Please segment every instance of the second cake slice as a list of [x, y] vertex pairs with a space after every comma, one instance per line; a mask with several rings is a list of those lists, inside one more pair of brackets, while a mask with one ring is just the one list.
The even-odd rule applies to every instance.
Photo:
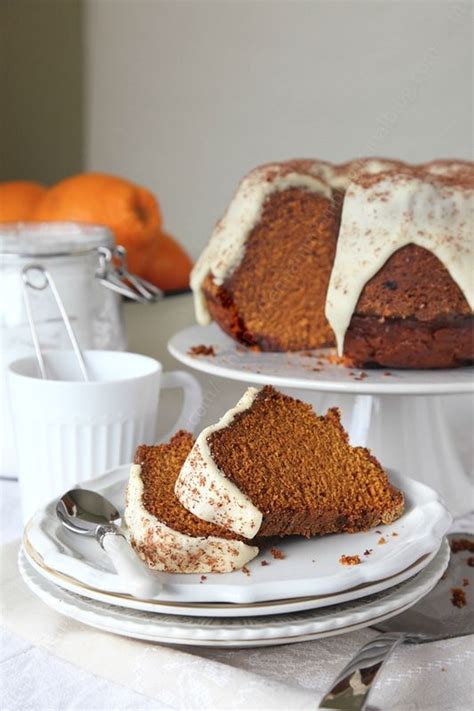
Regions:
[[184, 507], [203, 520], [214, 523], [247, 539], [257, 536], [315, 535], [336, 532], [356, 532], [394, 521], [403, 513], [404, 495], [390, 483], [380, 464], [366, 448], [350, 446], [347, 434], [341, 425], [339, 411], [331, 408], [325, 416], [317, 416], [308, 404], [287, 396], [268, 386], [260, 390], [249, 388], [236, 406], [227, 412], [217, 424], [204, 428], [184, 462], [176, 482], [175, 493]]

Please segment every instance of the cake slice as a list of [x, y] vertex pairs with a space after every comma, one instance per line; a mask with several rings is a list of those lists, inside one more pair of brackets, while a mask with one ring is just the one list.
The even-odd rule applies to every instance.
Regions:
[[175, 496], [174, 491], [175, 482], [183, 464], [193, 447], [194, 439], [190, 432], [178, 431], [168, 444], [138, 447], [130, 473], [126, 498], [125, 518], [131, 544], [150, 568], [164, 571], [184, 573], [231, 572], [242, 567], [258, 554], [258, 548], [247, 544], [242, 538], [220, 525], [207, 522], [198, 518], [183, 507]]
[[366, 448], [350, 446], [337, 409], [331, 409], [323, 416], [317, 416], [309, 405], [287, 396], [268, 386], [260, 390], [249, 388], [236, 406], [227, 412], [218, 423], [203, 430], [183, 464], [175, 488], [176, 495], [185, 508], [200, 518], [247, 538], [300, 534], [306, 537], [336, 532], [356, 532], [396, 520], [403, 513], [404, 495], [391, 484], [381, 466]]

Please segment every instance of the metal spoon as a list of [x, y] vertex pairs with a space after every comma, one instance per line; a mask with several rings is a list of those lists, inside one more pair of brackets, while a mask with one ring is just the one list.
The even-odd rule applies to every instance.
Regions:
[[146, 598], [154, 597], [160, 591], [162, 587], [158, 579], [147, 570], [134, 551], [118, 527], [121, 522], [120, 514], [111, 502], [97, 492], [85, 489], [73, 489], [64, 494], [56, 506], [56, 513], [63, 526], [68, 530], [77, 534], [96, 538], [103, 549], [109, 556], [119, 576], [123, 581], [128, 591], [135, 597]]

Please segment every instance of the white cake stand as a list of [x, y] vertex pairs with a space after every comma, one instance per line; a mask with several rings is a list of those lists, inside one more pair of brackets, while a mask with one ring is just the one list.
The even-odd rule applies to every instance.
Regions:
[[[352, 445], [368, 446], [385, 465], [435, 487], [444, 498], [455, 517], [473, 509], [473, 488], [471, 467], [472, 453], [466, 452], [465, 462], [460, 454], [460, 443], [454, 435], [456, 427], [448, 420], [449, 405], [447, 396], [464, 395], [459, 400], [463, 411], [462, 426], [466, 438], [472, 433], [474, 378], [474, 369], [470, 367], [448, 370], [369, 370], [351, 369], [328, 361], [329, 349], [300, 353], [262, 353], [241, 347], [213, 324], [207, 327], [193, 326], [176, 333], [168, 343], [169, 352], [184, 365], [211, 375], [250, 383], [270, 384], [282, 389], [292, 389], [291, 394], [311, 403], [317, 412], [325, 412], [328, 407], [337, 406], [341, 409], [344, 426], [348, 429]], [[194, 355], [191, 349], [203, 345], [212, 347], [215, 355]], [[471, 442], [466, 441], [468, 450]]]

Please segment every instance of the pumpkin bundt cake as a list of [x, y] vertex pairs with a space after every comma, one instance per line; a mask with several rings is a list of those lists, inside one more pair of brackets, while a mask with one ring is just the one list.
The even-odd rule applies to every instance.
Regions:
[[261, 390], [249, 388], [236, 406], [225, 414], [218, 424], [204, 428], [184, 462], [176, 482], [175, 492], [182, 505], [196, 516], [246, 539], [299, 534], [307, 537], [319, 534], [360, 531], [395, 520], [402, 514], [404, 503], [403, 494], [391, 485], [379, 462], [364, 448], [350, 446], [337, 409], [330, 409], [325, 416], [317, 416], [309, 405], [280, 393], [268, 385]]
[[220, 526], [201, 520], [185, 509], [174, 495], [174, 486], [182, 465], [193, 447], [194, 439], [190, 433], [179, 431], [168, 444], [138, 447], [130, 473], [126, 499], [125, 517], [131, 544], [150, 568], [169, 572], [188, 573], [229, 572], [242, 567], [258, 554], [258, 548], [248, 544], [239, 537]]
[[323, 161], [299, 160], [263, 165], [245, 177], [192, 272], [191, 284], [195, 297], [197, 321], [204, 325], [213, 319], [230, 335], [242, 343], [272, 351], [304, 350], [337, 344], [339, 355], [344, 354], [352, 365], [419, 368], [452, 367], [472, 362], [474, 357], [473, 324], [472, 240], [474, 201], [474, 164], [466, 161], [442, 160], [416, 166], [383, 159], [363, 159], [336, 166]]

